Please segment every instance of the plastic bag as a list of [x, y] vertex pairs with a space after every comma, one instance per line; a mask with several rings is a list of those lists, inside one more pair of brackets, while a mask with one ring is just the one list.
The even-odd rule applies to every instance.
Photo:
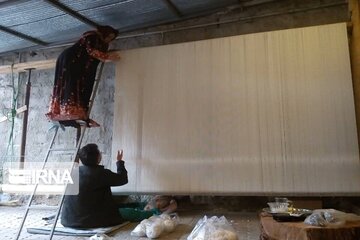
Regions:
[[114, 239], [110, 237], [105, 234], [96, 234], [92, 236], [88, 239], [91, 240], [109, 240]]
[[142, 221], [142, 222], [138, 224], [130, 234], [132, 236], [141, 237], [145, 237], [146, 235], [146, 227], [144, 222], [145, 220]]
[[321, 213], [313, 213], [307, 217], [304, 221], [305, 224], [316, 226], [326, 226], [327, 224], [327, 223], [324, 217]]
[[171, 216], [168, 214], [161, 214], [160, 217], [163, 221], [163, 223], [164, 231], [168, 233], [173, 232], [178, 224], [179, 224], [179, 218], [177, 214], [172, 214]]
[[355, 221], [360, 221], [360, 216], [351, 213], [347, 213], [343, 212], [333, 209], [317, 209], [319, 210], [314, 210], [312, 214], [305, 219], [304, 222], [306, 224], [317, 226], [341, 225], [345, 225], [347, 221], [348, 222]]
[[172, 232], [178, 224], [179, 223], [179, 219], [178, 215], [174, 214], [170, 215], [166, 214], [164, 214], [157, 216], [153, 216], [140, 222], [134, 229], [131, 233], [130, 235], [132, 236], [141, 237], [145, 237], [153, 239], [154, 238], [158, 238], [161, 234], [166, 233]]
[[146, 236], [149, 238], [154, 239], [152, 238], [157, 238], [161, 235], [164, 230], [163, 220], [161, 218], [157, 218], [147, 222], [145, 225], [146, 227]]
[[194, 228], [190, 234], [187, 238], [187, 240], [238, 240], [238, 236], [235, 231], [234, 229], [224, 216], [223, 216], [219, 218], [215, 216], [209, 218], [205, 215], [203, 218], [199, 220]]

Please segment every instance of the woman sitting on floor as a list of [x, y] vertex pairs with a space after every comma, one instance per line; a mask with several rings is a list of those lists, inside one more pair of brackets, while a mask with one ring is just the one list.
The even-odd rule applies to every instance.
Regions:
[[116, 164], [117, 166], [117, 174], [99, 164], [101, 160], [101, 154], [96, 144], [88, 144], [79, 150], [79, 157], [84, 166], [79, 166], [79, 191], [78, 195], [66, 195], [64, 201], [61, 218], [62, 225], [66, 227], [81, 228], [91, 228], [112, 226], [120, 224], [126, 220], [119, 214], [118, 207], [113, 199], [113, 198], [110, 186], [120, 186], [128, 183], [128, 178], [127, 171], [124, 165], [123, 156], [123, 151], [118, 151]]

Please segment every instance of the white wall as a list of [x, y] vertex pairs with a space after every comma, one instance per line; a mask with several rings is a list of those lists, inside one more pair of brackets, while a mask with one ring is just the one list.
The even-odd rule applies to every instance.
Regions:
[[124, 148], [130, 183], [115, 190], [121, 192], [158, 193], [259, 194], [284, 193], [301, 194], [360, 194], [360, 171], [348, 46], [345, 23], [254, 34], [124, 51], [116, 69], [116, 79], [113, 142], [113, 155], [118, 148]]

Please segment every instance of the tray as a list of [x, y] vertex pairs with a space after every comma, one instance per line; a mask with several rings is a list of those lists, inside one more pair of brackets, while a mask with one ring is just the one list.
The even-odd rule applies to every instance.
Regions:
[[268, 213], [272, 215], [274, 220], [278, 221], [279, 222], [289, 222], [304, 221], [306, 217], [310, 215], [312, 212], [311, 210], [307, 209], [300, 209], [294, 208], [292, 213], [288, 212], [280, 213], [275, 212], [271, 212], [269, 208], [264, 208], [263, 211]]

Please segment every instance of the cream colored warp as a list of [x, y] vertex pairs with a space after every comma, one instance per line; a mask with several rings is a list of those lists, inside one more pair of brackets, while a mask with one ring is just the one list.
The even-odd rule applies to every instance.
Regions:
[[118, 148], [124, 149], [127, 169], [129, 173], [129, 184], [115, 189], [120, 192], [206, 194], [225, 194], [246, 195], [290, 193], [297, 194], [360, 194], [360, 167], [356, 131], [353, 94], [347, 36], [345, 23], [336, 24], [260, 33], [123, 51], [121, 60], [116, 65], [116, 80], [113, 143], [113, 157]]

